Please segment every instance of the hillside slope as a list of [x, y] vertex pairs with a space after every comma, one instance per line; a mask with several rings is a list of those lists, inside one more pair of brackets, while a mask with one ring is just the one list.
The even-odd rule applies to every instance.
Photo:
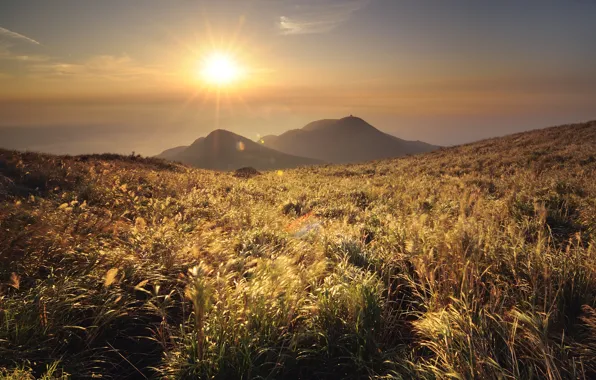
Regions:
[[155, 157], [160, 158], [168, 160], [172, 160], [176, 159], [177, 156], [186, 150], [190, 146], [178, 146], [176, 147], [167, 149]]
[[234, 133], [220, 129], [212, 132], [207, 136], [198, 139], [187, 147], [178, 147], [166, 150], [156, 157], [181, 162], [199, 168], [221, 170], [233, 170], [243, 167], [253, 167], [260, 170], [264, 170], [294, 168], [300, 166], [319, 164], [323, 162], [313, 159], [295, 156], [276, 151]]
[[596, 121], [539, 130], [403, 158], [356, 165], [315, 166], [239, 179], [230, 173], [195, 169], [161, 160], [108, 155], [69, 157], [0, 151], [0, 371], [3, 377], [49, 376], [108, 377], [337, 379], [384, 378], [596, 378]]
[[323, 161], [335, 163], [350, 163], [363, 162], [380, 159], [397, 157], [412, 154], [428, 152], [440, 148], [429, 144], [418, 141], [406, 141], [382, 132], [358, 117], [352, 116], [336, 120], [332, 119], [321, 120], [310, 123], [301, 129], [290, 130], [278, 136], [271, 135], [263, 137], [264, 146], [286, 153], [301, 156], [315, 158]]

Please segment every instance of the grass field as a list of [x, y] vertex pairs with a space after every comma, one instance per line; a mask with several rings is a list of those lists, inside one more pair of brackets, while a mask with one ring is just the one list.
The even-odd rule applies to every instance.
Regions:
[[422, 155], [359, 165], [313, 167], [281, 172], [268, 172], [248, 178], [190, 168], [153, 159], [107, 155], [68, 157], [0, 151], [0, 378], [126, 377], [307, 379], [368, 378], [588, 379], [596, 376], [596, 122], [540, 130], [446, 149]]

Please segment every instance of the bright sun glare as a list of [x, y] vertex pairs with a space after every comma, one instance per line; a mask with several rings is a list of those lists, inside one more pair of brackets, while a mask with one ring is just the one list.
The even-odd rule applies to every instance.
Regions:
[[217, 85], [224, 85], [232, 83], [239, 78], [241, 71], [239, 67], [232, 57], [222, 53], [214, 53], [206, 58], [202, 63], [202, 67], [200, 69], [200, 75], [206, 82]]

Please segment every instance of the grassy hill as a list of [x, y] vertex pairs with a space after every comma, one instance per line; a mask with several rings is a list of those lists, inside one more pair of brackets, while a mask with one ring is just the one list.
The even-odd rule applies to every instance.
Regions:
[[141, 157], [95, 156], [67, 157], [0, 151], [0, 367], [4, 377], [83, 377], [254, 378], [325, 379], [348, 378], [512, 378], [595, 378], [596, 362], [596, 122], [545, 129], [441, 150], [417, 156], [358, 165], [312, 167], [280, 172], [269, 172], [245, 180], [230, 173], [206, 171]]

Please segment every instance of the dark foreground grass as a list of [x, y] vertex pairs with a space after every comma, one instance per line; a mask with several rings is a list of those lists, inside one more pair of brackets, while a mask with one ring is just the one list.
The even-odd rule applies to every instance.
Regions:
[[419, 156], [359, 165], [318, 167], [248, 176], [210, 172], [138, 157], [102, 156], [63, 157], [0, 151], [0, 378], [117, 377], [310, 379], [363, 378], [512, 378], [586, 379], [596, 377], [596, 122], [543, 130], [475, 143]]

